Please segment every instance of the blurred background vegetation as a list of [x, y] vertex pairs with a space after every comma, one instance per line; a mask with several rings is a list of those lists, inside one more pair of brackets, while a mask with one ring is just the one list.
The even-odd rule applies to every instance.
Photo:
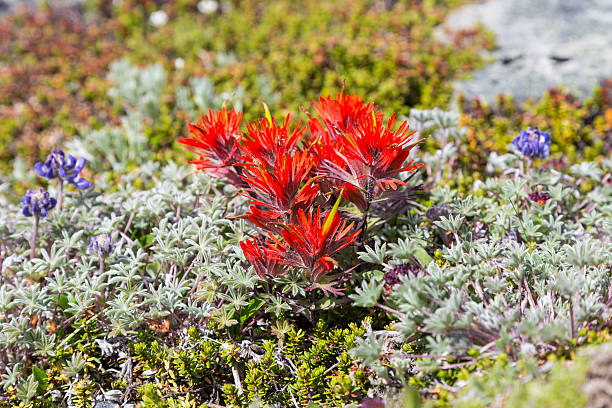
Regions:
[[[311, 108], [303, 102], [340, 91], [343, 87], [384, 107], [386, 112], [407, 115], [411, 108], [447, 108], [453, 97], [453, 82], [485, 64], [481, 51], [495, 47], [493, 35], [478, 27], [445, 34], [443, 41], [434, 32], [450, 11], [466, 0], [344, 0], [295, 2], [290, 0], [255, 1], [171, 0], [90, 0], [67, 6], [60, 2], [47, 2], [36, 8], [24, 7], [0, 19], [0, 171], [11, 172], [13, 158], [20, 156], [28, 165], [42, 158], [48, 151], [77, 135], [118, 124], [130, 101], [117, 102], [108, 95], [113, 83], [108, 75], [111, 63], [123, 57], [136, 66], [160, 64], [167, 76], [158, 96], [159, 111], [144, 123], [144, 132], [157, 159], [170, 158], [177, 138], [186, 133], [185, 123], [200, 115], [205, 107], [217, 107], [227, 99], [245, 111], [246, 120], [262, 114], [262, 100], [278, 115]], [[591, 159], [612, 148], [612, 84], [606, 81], [589, 101], [580, 101], [560, 90], [553, 90], [538, 100], [520, 104], [505, 96], [489, 107], [477, 100], [460, 99], [453, 105], [464, 113], [462, 122], [469, 127], [469, 150], [465, 166], [481, 170], [492, 151], [504, 150], [519, 129], [534, 124], [552, 131], [556, 153], [566, 153], [570, 162], [585, 156]], [[189, 92], [201, 100], [192, 110], [181, 102]], [[429, 140], [423, 148], [432, 149], [435, 143]]]
[[[192, 118], [177, 105], [176, 89], [204, 76], [219, 94], [241, 99], [247, 120], [260, 115], [262, 99], [278, 114], [298, 110], [300, 105], [321, 95], [338, 93], [345, 83], [348, 91], [362, 95], [391, 111], [408, 114], [410, 107], [430, 107], [446, 105], [451, 97], [453, 80], [484, 64], [477, 52], [493, 45], [492, 37], [478, 28], [453, 33], [452, 42], [443, 44], [434, 38], [433, 30], [459, 1], [428, 0], [394, 1], [361, 1], [347, 0], [294, 2], [290, 0], [210, 2], [205, 13], [198, 10], [198, 0], [126, 0], [122, 1], [94, 0], [70, 7], [48, 1], [38, 10], [24, 8], [0, 21], [0, 63], [2, 74], [0, 82], [0, 159], [5, 172], [16, 153], [32, 162], [40, 159], [45, 152], [87, 128], [96, 128], [117, 123], [124, 107], [114, 105], [108, 95], [110, 85], [107, 74], [111, 62], [122, 57], [137, 65], [160, 63], [168, 74], [168, 85], [161, 96], [162, 106], [160, 114], [147, 131], [155, 148], [169, 148], [185, 130], [185, 122]], [[161, 25], [151, 15], [162, 10], [168, 21]]]

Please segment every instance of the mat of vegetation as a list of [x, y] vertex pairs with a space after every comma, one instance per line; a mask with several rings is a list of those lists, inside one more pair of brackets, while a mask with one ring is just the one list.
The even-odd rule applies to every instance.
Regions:
[[[262, 118], [247, 123], [236, 109], [224, 106], [190, 125], [190, 133], [177, 141], [188, 148], [195, 168], [147, 160], [155, 154], [142, 129], [159, 105], [138, 96], [118, 125], [76, 139], [29, 169], [29, 188], [20, 205], [11, 204], [13, 179], [2, 180], [0, 322], [3, 406], [51, 407], [304, 406], [488, 406], [503, 399], [513, 406], [560, 406], [569, 399], [579, 406], [605, 395], [592, 380], [605, 377], [588, 357], [573, 358], [579, 346], [607, 341], [611, 307], [612, 160], [602, 157], [568, 166], [551, 157], [559, 136], [536, 128], [525, 129], [487, 161], [482, 177], [464, 169], [467, 131], [459, 125], [459, 114], [412, 109], [408, 121], [396, 120], [357, 96], [343, 93], [314, 101], [307, 124], [273, 114], [265, 105]], [[113, 66], [127, 76], [161, 77], [154, 67], [138, 71], [124, 61]], [[112, 97], [131, 98], [120, 78]], [[433, 154], [418, 150], [421, 137], [437, 148]]]
[[489, 41], [479, 30], [460, 34], [453, 50], [434, 42], [429, 33], [453, 2], [327, 2], [319, 6], [289, 2], [143, 1], [87, 2], [79, 8], [16, 14], [0, 23], [3, 40], [0, 116], [2, 156], [0, 174], [0, 407], [300, 407], [304, 406], [419, 407], [594, 407], [610, 405], [610, 328], [612, 304], [612, 90], [605, 81], [589, 100], [579, 101], [561, 90], [551, 90], [540, 100], [517, 104], [505, 96], [492, 105], [459, 99], [461, 114], [430, 107], [447, 105], [452, 79], [480, 63], [474, 52]]
[[112, 104], [107, 95], [110, 84], [106, 77], [110, 62], [124, 56], [137, 65], [158, 62], [169, 74], [156, 121], [145, 123], [150, 141], [167, 150], [185, 130], [184, 121], [197, 118], [182, 102], [186, 93], [196, 94], [199, 111], [212, 107], [217, 108], [227, 99], [254, 107], [245, 113], [250, 120], [262, 113], [256, 101], [263, 100], [272, 108], [299, 113], [297, 108], [318, 95], [338, 91], [344, 81], [356, 92], [389, 102], [385, 109], [407, 114], [409, 106], [431, 107], [445, 104], [450, 98], [452, 81], [482, 64], [477, 52], [492, 44], [490, 37], [477, 28], [452, 34], [452, 44], [440, 44], [431, 32], [456, 1], [436, 1], [368, 2], [345, 0], [296, 2], [289, 0], [260, 1], [136, 0], [92, 0], [73, 7], [60, 7], [62, 3], [49, 1], [41, 10], [26, 9], [0, 19], [0, 156], [5, 172], [18, 152], [30, 165], [44, 157], [46, 151], [88, 128], [98, 129], [117, 122], [126, 107]]

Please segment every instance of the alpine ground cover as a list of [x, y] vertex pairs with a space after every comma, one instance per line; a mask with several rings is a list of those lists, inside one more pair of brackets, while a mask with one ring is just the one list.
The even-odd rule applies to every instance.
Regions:
[[[427, 134], [441, 143], [463, 133], [456, 114], [440, 111], [412, 111], [409, 119], [398, 124], [358, 96], [342, 93], [315, 100], [308, 124], [278, 119], [266, 108], [263, 118], [244, 123], [241, 112], [225, 106], [202, 117], [179, 142], [192, 151], [197, 174], [185, 167], [147, 161], [134, 168], [129, 155], [117, 156], [112, 167], [99, 158], [89, 162], [58, 150], [29, 171], [51, 180], [45, 197], [28, 192], [21, 208], [7, 201], [2, 208], [2, 292], [3, 404], [92, 406], [98, 401], [142, 406], [289, 405], [403, 404], [400, 390], [413, 386], [430, 405], [462, 404], [479, 381], [505, 381], [498, 394], [481, 394], [481, 407], [513, 390], [515, 382], [543, 361], [571, 357], [576, 347], [608, 338], [611, 211], [610, 161], [584, 162], [561, 171], [546, 166], [555, 136], [537, 128], [517, 134], [504, 155], [489, 162], [489, 176], [466, 184], [459, 151], [443, 146], [434, 154], [418, 151], [419, 137]], [[127, 140], [133, 136], [128, 127], [107, 131]], [[78, 177], [89, 166], [96, 171], [91, 181]], [[462, 392], [462, 380], [482, 375], [485, 380], [471, 380]], [[141, 120], [143, 106], [127, 114]], [[461, 191], [446, 182], [459, 179]], [[63, 206], [56, 205], [61, 190]]]
[[[140, 68], [123, 58], [110, 64], [94, 103], [110, 106], [113, 119], [62, 142], [45, 137], [35, 156], [22, 156], [0, 173], [0, 407], [38, 407], [401, 406], [514, 407], [595, 406], [607, 403], [611, 293], [612, 163], [606, 152], [610, 142], [609, 88], [605, 82], [592, 101], [581, 102], [556, 91], [519, 107], [505, 99], [491, 106], [463, 101], [464, 115], [437, 109], [417, 109], [387, 95], [353, 94], [354, 86], [337, 84], [319, 98], [315, 85], [312, 102], [289, 91], [257, 97], [246, 78], [231, 88], [211, 76], [194, 75], [186, 57], [184, 71], [167, 66], [174, 54], [168, 51], [157, 62]], [[163, 3], [167, 23], [154, 2], [124, 2], [119, 6], [101, 2], [84, 9], [109, 16], [121, 9], [121, 37], [173, 42], [166, 31], [190, 13], [201, 19], [213, 13], [248, 19], [246, 10], [208, 1]], [[155, 46], [144, 45], [142, 55], [158, 55]], [[439, 3], [421, 4], [432, 16]]]

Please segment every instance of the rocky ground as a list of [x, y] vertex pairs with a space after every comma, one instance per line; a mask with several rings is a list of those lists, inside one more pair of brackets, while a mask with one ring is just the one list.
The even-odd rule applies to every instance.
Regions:
[[494, 33], [498, 47], [491, 55], [495, 62], [473, 75], [471, 79], [457, 83], [456, 91], [491, 101], [499, 93], [514, 94], [517, 99], [537, 98], [551, 86], [563, 86], [581, 96], [589, 95], [600, 80], [612, 76], [612, 0], [490, 0], [481, 3], [469, 4], [455, 11], [448, 19], [444, 26], [453, 29], [470, 27], [479, 22]]

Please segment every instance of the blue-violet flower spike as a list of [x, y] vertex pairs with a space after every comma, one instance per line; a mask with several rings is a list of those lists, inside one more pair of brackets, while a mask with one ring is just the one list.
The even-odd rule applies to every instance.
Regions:
[[82, 157], [78, 159], [71, 155], [66, 156], [63, 150], [54, 150], [48, 156], [44, 163], [40, 161], [33, 166], [38, 175], [49, 179], [58, 178], [65, 180], [79, 189], [86, 189], [91, 186], [91, 182], [88, 180], [79, 176], [86, 163], [86, 159]]
[[57, 202], [55, 198], [49, 196], [49, 192], [44, 191], [42, 187], [38, 191], [32, 190], [28, 190], [26, 194], [21, 201], [24, 207], [23, 206], [22, 212], [24, 216], [29, 217], [36, 215], [44, 217], [48, 216], [48, 211], [54, 208]]
[[548, 157], [550, 153], [551, 139], [550, 133], [542, 131], [537, 127], [533, 131], [530, 126], [527, 130], [522, 130], [517, 137], [514, 138], [512, 142], [515, 148], [525, 156], [533, 158], [537, 157], [542, 158]]
[[112, 252], [113, 248], [112, 239], [109, 234], [102, 234], [94, 237], [89, 245], [89, 249], [92, 254], [97, 255], [104, 258], [108, 256]]

